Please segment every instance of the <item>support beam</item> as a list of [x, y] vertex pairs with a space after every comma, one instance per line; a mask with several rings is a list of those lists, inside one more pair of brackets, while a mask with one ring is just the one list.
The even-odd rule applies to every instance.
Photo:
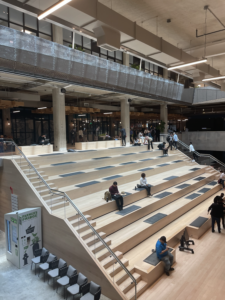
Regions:
[[128, 98], [124, 98], [126, 99], [121, 100], [121, 122], [122, 128], [125, 128], [126, 132], [126, 146], [130, 146], [130, 105], [128, 101]]
[[67, 151], [66, 135], [66, 131], [65, 110], [65, 94], [61, 94], [59, 88], [55, 88], [52, 92], [53, 112], [54, 135], [54, 150], [57, 151]]

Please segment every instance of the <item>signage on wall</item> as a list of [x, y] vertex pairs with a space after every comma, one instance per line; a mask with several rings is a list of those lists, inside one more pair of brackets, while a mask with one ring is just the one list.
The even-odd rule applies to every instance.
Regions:
[[18, 196], [14, 194], [11, 194], [11, 202], [12, 212], [19, 210], [18, 209]]

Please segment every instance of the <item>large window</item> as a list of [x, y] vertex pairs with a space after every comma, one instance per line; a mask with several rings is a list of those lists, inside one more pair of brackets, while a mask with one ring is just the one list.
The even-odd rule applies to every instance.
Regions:
[[138, 70], [140, 70], [140, 62], [141, 64], [141, 70], [147, 73], [149, 73], [156, 76], [163, 77], [163, 68], [160, 67], [144, 60], [141, 61], [141, 59], [131, 55], [129, 55], [129, 63], [130, 67], [134, 68]]
[[13, 9], [1, 4], [0, 5], [0, 25], [1, 25], [12, 28], [19, 31], [46, 39], [52, 41], [52, 28], [51, 24], [42, 20], [39, 21], [37, 18], [32, 16]]
[[66, 46], [72, 47], [73, 38], [73, 34], [75, 34], [74, 44], [74, 48], [96, 56], [101, 57], [108, 60], [122, 64], [123, 64], [123, 52], [119, 51], [108, 51], [97, 46], [97, 42], [88, 38], [77, 33], [74, 33], [68, 30], [64, 29], [63, 30], [63, 44]]

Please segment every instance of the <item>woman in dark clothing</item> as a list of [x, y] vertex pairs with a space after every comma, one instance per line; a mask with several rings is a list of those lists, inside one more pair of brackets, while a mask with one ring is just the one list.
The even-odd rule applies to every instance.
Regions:
[[217, 224], [218, 228], [218, 232], [221, 233], [220, 226], [220, 218], [223, 218], [223, 205], [220, 204], [221, 198], [220, 196], [216, 196], [214, 199], [214, 203], [208, 208], [208, 212], [211, 211], [212, 225], [212, 232], [215, 232], [214, 227], [215, 221]]
[[224, 198], [223, 200], [224, 196], [224, 193], [221, 193], [220, 197], [219, 195], [220, 199], [218, 202], [219, 205], [221, 205], [221, 209], [223, 210], [223, 215], [222, 220], [223, 228], [225, 228], [225, 209]]

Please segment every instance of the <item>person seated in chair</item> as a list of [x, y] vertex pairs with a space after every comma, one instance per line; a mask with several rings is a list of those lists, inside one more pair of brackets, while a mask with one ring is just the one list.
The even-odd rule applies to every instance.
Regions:
[[173, 259], [173, 255], [169, 252], [169, 248], [167, 246], [166, 238], [167, 237], [163, 236], [157, 241], [156, 246], [156, 252], [158, 259], [164, 262], [165, 266], [164, 268], [165, 270], [166, 275], [168, 276], [170, 275], [169, 271], [173, 271], [174, 269], [173, 267], [172, 269]]
[[168, 151], [169, 147], [170, 146], [166, 147], [166, 142], [164, 142], [160, 144], [159, 143], [158, 148], [163, 151], [163, 155], [168, 155]]
[[140, 187], [145, 188], [147, 191], [147, 195], [150, 196], [151, 196], [151, 186], [147, 183], [146, 174], [144, 173], [141, 174], [140, 183]]
[[43, 145], [45, 141], [46, 137], [46, 135], [42, 134], [43, 135], [39, 137], [38, 142], [39, 145]]
[[117, 184], [116, 180], [114, 183], [113, 181], [113, 185], [109, 188], [109, 191], [111, 194], [112, 199], [116, 200], [117, 206], [120, 211], [123, 210], [123, 197], [119, 192], [117, 185]]

